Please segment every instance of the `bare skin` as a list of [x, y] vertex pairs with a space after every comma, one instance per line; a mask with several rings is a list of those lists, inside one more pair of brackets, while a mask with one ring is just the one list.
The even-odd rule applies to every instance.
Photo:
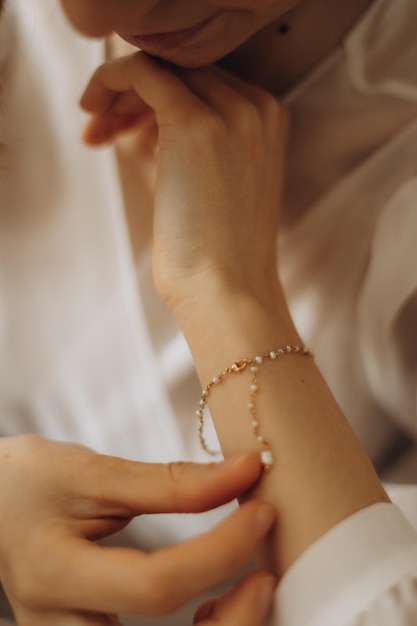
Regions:
[[[274, 513], [267, 504], [252, 502], [207, 534], [184, 543], [149, 554], [133, 549], [99, 547], [94, 541], [121, 530], [134, 516], [165, 512], [198, 512], [230, 500], [249, 487], [259, 476], [261, 467], [257, 455], [242, 458], [228, 466], [180, 464], [162, 465], [142, 464], [99, 455], [81, 446], [51, 442], [32, 436], [0, 439], [0, 491], [2, 515], [0, 521], [0, 578], [11, 603], [19, 626], [99, 626], [117, 624], [117, 613], [159, 615], [171, 612], [243, 565], [273, 523]], [[211, 609], [221, 625], [238, 624], [244, 606], [256, 625], [262, 623], [259, 614], [265, 615], [275, 586], [274, 580], [264, 572], [257, 572]], [[204, 573], [197, 573], [195, 558], [197, 553]], [[211, 623], [207, 613], [201, 623], [207, 626]]]
[[[196, 3], [191, 0], [172, 0], [168, 2], [125, 0], [117, 3], [113, 0], [60, 0], [69, 18], [77, 28], [89, 36], [108, 36], [114, 33], [126, 34], [157, 33], [177, 30], [197, 23], [212, 16], [217, 16], [212, 25], [197, 39], [171, 50], [158, 52], [158, 57], [183, 67], [197, 67], [220, 61], [223, 66], [242, 78], [263, 88], [275, 95], [279, 95], [299, 79], [338, 45], [346, 32], [371, 4], [372, 0], [355, 0], [335, 3], [330, 0], [228, 0], [202, 0]], [[283, 25], [289, 29], [285, 34], [279, 34]]]
[[[138, 95], [137, 110], [152, 108], [159, 128], [154, 223], [154, 270], [157, 289], [179, 322], [191, 347], [202, 383], [240, 357], [253, 356], [279, 346], [301, 342], [292, 323], [276, 271], [275, 233], [278, 227], [277, 202], [282, 194], [282, 177], [277, 176], [277, 164], [285, 162], [286, 114], [271, 96], [214, 69], [185, 72], [179, 77], [142, 55], [138, 54], [104, 66], [96, 73], [82, 101], [83, 107], [97, 114], [86, 133], [86, 139], [95, 141], [117, 100], [117, 93], [135, 90]], [[259, 408], [265, 433], [276, 453], [277, 465], [253, 493], [277, 507], [280, 521], [273, 543], [273, 569], [279, 577], [304, 550], [335, 524], [364, 507], [388, 499], [371, 465], [333, 399], [312, 360], [298, 357], [266, 369]], [[225, 456], [255, 447], [251, 429], [242, 427], [242, 413], [249, 383], [243, 377], [214, 394], [211, 409]], [[238, 186], [228, 183], [235, 180], [246, 181]]]
[[[160, 294], [178, 320], [191, 347], [202, 384], [239, 357], [250, 356], [300, 340], [290, 318], [276, 270], [275, 234], [278, 228], [288, 128], [285, 113], [272, 96], [215, 68], [171, 71], [141, 54], [105, 66], [95, 75], [82, 101], [93, 117], [85, 135], [86, 142], [97, 145], [117, 138], [128, 118], [134, 116], [136, 139], [141, 136], [155, 174], [153, 229], [155, 280]], [[268, 566], [280, 577], [303, 551], [334, 525], [360, 509], [388, 499], [369, 462], [312, 361], [294, 357], [265, 370], [260, 406], [263, 428], [273, 447], [277, 462], [270, 474], [252, 491], [279, 512], [279, 523], [268, 547], [272, 558]], [[216, 28], [228, 30], [229, 38], [209, 37], [196, 48], [170, 51], [160, 57], [186, 67], [213, 63], [239, 49], [226, 62], [229, 67], [237, 68], [258, 34], [292, 16], [291, 32], [296, 33], [314, 2], [289, 0], [223, 0], [196, 3], [186, 0], [158, 3], [152, 0], [61, 0], [72, 22], [88, 36], [104, 36], [114, 32], [146, 33], [185, 28], [220, 11]], [[78, 604], [76, 598], [65, 596], [65, 580], [74, 584], [74, 577], [65, 578], [60, 590], [52, 588], [40, 606], [25, 590], [23, 573], [10, 577], [10, 563], [22, 568], [19, 552], [19, 526], [8, 525], [9, 539], [2, 547], [1, 575], [19, 618], [19, 626], [57, 624], [95, 625], [112, 623], [112, 613], [147, 610], [125, 597], [110, 604], [105, 584], [94, 590], [94, 602]], [[272, 67], [262, 73], [262, 87], [279, 92], [310, 68], [312, 52], [316, 63], [369, 4], [363, 0], [343, 4], [347, 7], [341, 23], [334, 11], [320, 13], [323, 39], [298, 48], [297, 62], [279, 71], [280, 80], [271, 88]], [[242, 376], [214, 396], [211, 409], [226, 457], [257, 448], [249, 428], [242, 428], [242, 399], [247, 395], [247, 381]], [[246, 626], [242, 620], [243, 590], [250, 588], [248, 614], [254, 616], [260, 582], [257, 578], [247, 581], [214, 609], [206, 606], [198, 618], [202, 623]], [[44, 481], [31, 490], [34, 500], [46, 505], [66, 486], [67, 475], [57, 487], [49, 470]], [[16, 500], [6, 491], [4, 510], [10, 510], [10, 519], [25, 518], [15, 510]], [[239, 513], [244, 532], [254, 528], [247, 522], [257, 505], [251, 504]], [[39, 537], [58, 513], [47, 508], [50, 514], [39, 519]], [[79, 520], [64, 520], [68, 541], [80, 527]], [[133, 508], [122, 501], [125, 519], [136, 513], [137, 503]], [[151, 124], [158, 130], [159, 153], [155, 155], [155, 133], [148, 133]], [[26, 444], [19, 440], [10, 442], [20, 455]], [[64, 566], [58, 552], [50, 570]], [[235, 533], [240, 524], [234, 517], [229, 524]], [[31, 575], [36, 575], [36, 559], [31, 560]], [[83, 547], [91, 554], [88, 533]], [[21, 536], [37, 536], [23, 527]], [[167, 591], [167, 610], [174, 609]], [[42, 459], [41, 450], [36, 443], [36, 458]], [[68, 460], [77, 458], [74, 450], [70, 450]], [[219, 537], [215, 534], [219, 555], [221, 551]], [[205, 578], [197, 578], [198, 585], [206, 584]], [[100, 529], [104, 520], [98, 515]], [[119, 568], [124, 567], [120, 553]], [[189, 589], [188, 579], [182, 589]]]
[[[255, 33], [242, 45], [217, 63], [234, 74], [278, 96], [288, 89], [337, 47], [348, 30], [370, 5], [370, 0], [362, 0], [349, 3], [336, 3], [323, 0], [311, 0], [299, 3], [283, 13], [283, 4], [275, 3], [275, 14], [279, 16]], [[367, 135], [355, 133], [354, 129], [341, 141], [332, 142], [323, 136], [320, 159], [316, 159], [314, 143], [306, 145], [297, 130], [297, 120], [292, 120], [292, 131], [289, 142], [285, 192], [285, 212], [281, 215], [282, 226], [288, 226], [299, 218], [327, 188], [335, 184], [343, 172], [334, 164], [343, 164], [359, 160], [377, 145], [382, 144], [394, 133], [399, 131], [415, 114], [415, 107], [399, 103], [392, 115], [392, 109], [369, 112], [370, 120], [365, 125], [368, 131]], [[152, 239], [152, 220], [153, 202], [149, 184], [154, 175], [152, 157], [146, 134], [143, 129], [139, 137], [121, 136], [116, 143], [125, 200], [125, 206], [134, 255], [137, 259]], [[108, 59], [115, 58], [134, 52], [134, 48], [115, 35], [108, 39]], [[300, 152], [307, 166], [300, 171]], [[284, 25], [288, 27], [288, 32], [281, 34], [279, 29]], [[141, 202], [139, 208], [136, 199], [140, 187]], [[302, 189], [298, 183], [300, 176], [304, 179]], [[293, 164], [297, 164], [296, 174], [293, 178]], [[321, 172], [316, 175], [317, 166]], [[215, 51], [209, 50], [212, 57]]]

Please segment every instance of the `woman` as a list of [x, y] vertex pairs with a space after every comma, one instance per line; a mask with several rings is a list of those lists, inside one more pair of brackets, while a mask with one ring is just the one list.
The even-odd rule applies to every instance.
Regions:
[[[300, 345], [275, 268], [275, 242], [286, 129], [285, 114], [269, 95], [214, 68], [177, 74], [142, 55], [110, 64], [96, 74], [83, 99], [84, 106], [96, 115], [85, 134], [89, 143], [101, 143], [135, 122], [142, 133], [117, 146], [123, 181], [138, 175], [131, 157], [141, 155], [141, 173], [146, 165], [156, 177], [154, 232], [154, 271], [158, 291], [178, 321], [190, 345], [203, 385], [230, 363], [272, 351], [282, 346]], [[415, 536], [385, 494], [373, 470], [309, 357], [285, 354], [274, 363], [259, 363], [259, 392], [256, 407], [262, 431], [241, 418], [249, 383], [243, 375], [210, 391], [211, 409], [225, 456], [254, 447], [254, 434], [265, 435], [274, 458], [267, 463], [273, 467], [255, 492], [278, 507], [279, 522], [272, 546], [272, 566], [279, 575], [286, 573], [278, 593], [276, 623], [356, 623], [363, 618], [370, 623], [388, 603], [397, 623], [406, 623], [407, 611], [415, 611], [413, 574], [401, 585], [399, 581], [415, 568]], [[331, 306], [333, 326], [314, 342], [317, 353], [332, 339], [330, 356], [352, 375], [347, 390], [355, 389], [352, 416], [368, 415], [384, 428], [378, 452], [388, 456], [392, 434], [385, 421], [386, 406], [377, 414], [376, 359], [355, 361], [359, 350], [349, 350], [348, 333], [359, 295], [360, 329], [369, 327], [367, 300], [375, 291], [374, 270], [359, 281], [369, 253], [369, 239], [376, 230], [376, 217], [395, 210], [373, 202], [363, 242], [360, 206], [354, 206], [349, 221], [339, 209], [352, 198], [348, 190], [375, 190], [388, 147], [397, 160], [390, 172], [390, 198], [402, 207], [411, 190], [405, 184], [414, 172], [400, 141], [404, 129], [408, 142], [416, 108], [411, 97], [388, 100], [363, 100], [347, 89], [346, 59], [336, 54], [304, 88], [312, 107], [326, 94], [327, 110], [339, 114], [346, 95], [357, 118], [375, 122], [375, 111], [384, 110], [384, 125], [375, 123], [367, 136], [332, 134], [337, 151], [321, 137], [319, 161], [304, 153], [305, 143], [301, 130], [312, 136], [314, 128], [300, 124], [290, 145], [283, 252], [281, 261], [294, 312], [301, 318], [305, 308], [295, 306], [304, 297], [316, 298], [315, 315]], [[217, 61], [265, 25], [271, 24], [225, 61], [226, 66], [243, 71], [251, 81], [256, 68], [262, 67], [261, 84], [277, 94], [330, 52], [352, 23], [361, 16], [368, 3], [345, 3], [346, 15], [306, 0], [288, 14], [288, 3], [270, 2], [255, 6], [243, 2], [203, 7], [111, 2], [81, 2], [64, 3], [69, 17], [79, 29], [91, 36], [103, 36], [114, 30], [154, 55], [186, 67]], [[384, 17], [404, 17], [412, 6], [405, 2], [392, 16], [385, 2], [376, 2], [353, 32], [362, 44]], [[286, 72], [261, 62], [279, 28], [279, 35], [296, 33], [283, 48]], [[373, 150], [379, 157], [352, 181], [350, 168]], [[343, 215], [343, 230], [349, 236], [343, 249], [341, 234], [333, 251], [334, 214]], [[290, 97], [296, 121], [309, 121], [295, 91]], [[345, 399], [338, 372], [328, 371], [342, 404]], [[312, 249], [299, 247], [305, 227], [314, 235]], [[252, 66], [242, 63], [254, 44], [260, 55]], [[171, 385], [170, 352], [159, 364]], [[320, 595], [310, 573], [322, 565]], [[140, 257], [146, 233], [141, 232], [142, 240], [132, 237], [133, 248]], [[340, 194], [321, 203], [316, 200], [330, 187]], [[301, 195], [296, 176], [291, 180], [291, 164], [306, 183]], [[369, 368], [369, 389], [362, 389], [364, 365]], [[307, 209], [316, 208], [322, 229], [317, 227]], [[297, 63], [285, 63], [293, 45], [297, 51]], [[398, 294], [400, 303], [407, 303], [413, 287]], [[150, 332], [163, 328], [160, 320], [148, 320]], [[315, 317], [303, 329], [313, 337]], [[362, 241], [359, 251], [352, 256], [352, 241]], [[337, 291], [339, 310], [327, 296]], [[158, 151], [154, 151], [155, 118], [158, 130]], [[330, 552], [338, 565], [322, 560]], [[127, 213], [133, 235], [135, 215]], [[184, 15], [193, 13], [193, 21], [182, 23]], [[227, 25], [228, 39], [218, 36]], [[377, 561], [383, 574], [373, 575]], [[154, 363], [148, 358], [147, 366], [155, 373]], [[331, 99], [326, 90], [337, 85]], [[167, 30], [176, 35], [154, 35]], [[413, 93], [409, 85], [401, 94]], [[124, 201], [129, 208], [128, 187]], [[369, 546], [369, 530], [375, 541]]]

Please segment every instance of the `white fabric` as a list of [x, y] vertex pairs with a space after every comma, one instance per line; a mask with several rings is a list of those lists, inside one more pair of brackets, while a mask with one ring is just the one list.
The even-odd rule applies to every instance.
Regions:
[[[90, 152], [77, 142], [83, 119], [73, 106], [87, 79], [103, 57], [102, 43], [86, 41], [71, 32], [60, 14], [56, 0], [13, 0], [6, 4], [6, 15], [0, 26], [1, 105], [0, 194], [0, 434], [35, 432], [57, 439], [80, 441], [101, 451], [140, 460], [205, 459], [198, 446], [193, 416], [198, 387], [187, 346], [152, 288], [148, 255], [143, 255], [138, 273], [131, 256], [114, 156], [110, 150]], [[287, 98], [293, 119], [289, 189], [302, 189], [307, 209], [280, 238], [283, 277], [295, 319], [336, 396], [374, 461], [387, 472], [395, 443], [403, 432], [416, 439], [416, 272], [417, 114], [416, 39], [412, 28], [416, 21], [416, 0], [377, 0], [347, 39], [344, 47]], [[417, 622], [417, 555], [414, 561], [416, 537], [395, 507], [378, 505], [346, 520], [303, 555], [284, 579], [277, 595], [276, 626], [297, 626], [302, 614], [303, 626], [326, 625], [331, 616], [333, 626], [408, 626]], [[220, 511], [201, 516], [144, 518], [127, 530], [125, 538], [133, 544], [153, 548], [205, 530], [225, 513]], [[367, 136], [369, 122], [382, 112], [382, 123], [403, 115], [405, 106], [411, 112], [407, 120], [380, 143]], [[412, 524], [417, 525], [417, 489], [393, 487], [393, 494]], [[125, 624], [185, 626], [190, 620], [190, 607], [172, 618], [127, 620]], [[415, 455], [397, 462], [395, 478], [417, 479]], [[310, 203], [306, 197], [332, 168], [338, 169], [332, 183]], [[367, 142], [355, 152], [347, 139], [360, 136]], [[325, 564], [337, 553], [337, 563]], [[310, 610], [299, 613], [303, 601]], [[333, 593], [338, 580], [340, 595]]]
[[[393, 98], [382, 79], [384, 65], [379, 66], [378, 82], [372, 84], [368, 66], [376, 66], [379, 37], [385, 40], [385, 30], [375, 32], [376, 24], [388, 25], [396, 46], [384, 51], [387, 57], [417, 59], [417, 44], [414, 37], [403, 37], [403, 25], [415, 16], [417, 5], [411, 0], [377, 1], [358, 27], [347, 38], [344, 52], [337, 53], [287, 99], [293, 116], [293, 143], [290, 153], [289, 190], [312, 186], [332, 168], [338, 175], [301, 218], [284, 233], [281, 239], [282, 276], [294, 317], [307, 344], [312, 345], [319, 365], [338, 400], [370, 455], [380, 468], [384, 466], [392, 442], [398, 439], [398, 427], [416, 438], [416, 369], [417, 358], [415, 324], [411, 311], [415, 309], [417, 277], [415, 236], [416, 228], [415, 190], [417, 183], [416, 141], [417, 137], [417, 78], [416, 63], [409, 61], [407, 77], [404, 68], [396, 86], [399, 97]], [[409, 120], [381, 143], [369, 133], [375, 127], [380, 129], [398, 114]], [[417, 464], [407, 480], [417, 480]], [[358, 137], [363, 139], [363, 147], [356, 145]], [[316, 174], [311, 183], [309, 168]], [[298, 193], [297, 203], [305, 200]], [[307, 162], [309, 170], [301, 166]]]
[[[413, 618], [417, 619], [417, 604], [415, 600], [417, 589], [417, 536], [414, 529], [407, 523], [395, 506], [388, 504], [377, 504], [358, 513], [339, 525], [308, 549], [288, 573], [280, 586], [276, 600], [277, 623], [281, 626], [333, 626], [337, 624], [364, 624], [395, 625], [416, 623], [416, 621], [399, 621], [398, 616], [406, 617], [405, 606], [396, 608], [388, 596], [395, 589], [399, 595], [406, 595], [406, 585], [414, 586], [414, 599], [411, 606]], [[302, 591], [302, 601], [292, 592], [295, 588]], [[345, 546], [355, 546], [354, 550], [347, 551]], [[380, 609], [390, 607], [385, 613]]]

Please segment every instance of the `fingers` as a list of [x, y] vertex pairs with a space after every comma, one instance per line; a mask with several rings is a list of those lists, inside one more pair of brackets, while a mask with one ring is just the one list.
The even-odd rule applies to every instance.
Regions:
[[[115, 103], [119, 94], [134, 91], [139, 99], [134, 103], [135, 113], [140, 112], [141, 104], [144, 109], [148, 107], [154, 110], [161, 124], [183, 122], [201, 106], [199, 99], [186, 87], [181, 79], [172, 71], [166, 68], [162, 64], [142, 53], [137, 53], [130, 56], [121, 58], [101, 66], [94, 74], [81, 99], [80, 104], [86, 111], [96, 114], [102, 114], [108, 111]], [[132, 101], [129, 95], [130, 105], [127, 112], [131, 113]], [[128, 109], [124, 107], [124, 113]]]
[[85, 141], [90, 144], [98, 144], [111, 139], [118, 133], [132, 126], [134, 121], [138, 122], [144, 111], [149, 107], [156, 112], [159, 124], [176, 124], [186, 122], [197, 113], [216, 112], [229, 123], [240, 118], [239, 111], [244, 110], [247, 114], [251, 107], [261, 115], [276, 116], [282, 109], [274, 97], [256, 87], [246, 83], [216, 67], [191, 70], [169, 69], [141, 52], [106, 64], [98, 69], [91, 80], [81, 100], [81, 106], [95, 115], [96, 119], [88, 124], [84, 134]]
[[178, 77], [155, 60], [142, 53], [137, 53], [105, 64], [96, 71], [89, 83], [80, 101], [80, 105], [93, 116], [84, 129], [82, 137], [84, 142], [92, 146], [100, 145], [112, 140], [117, 135], [139, 124], [149, 110], [155, 112], [159, 124], [172, 123], [178, 124], [179, 118], [183, 120], [190, 116], [199, 102]]
[[[193, 624], [203, 626], [262, 626], [272, 607], [275, 591], [276, 581], [269, 573], [259, 571], [250, 574], [242, 580], [222, 598], [217, 600], [210, 600], [202, 605], [196, 613]], [[121, 626], [121, 622], [116, 615], [109, 614], [66, 612], [42, 612], [38, 614], [34, 613], [19, 616], [19, 626]]]
[[241, 80], [217, 67], [213, 66], [204, 69], [180, 71], [180, 77], [198, 97], [230, 124], [240, 119], [240, 112], [249, 113], [256, 113], [260, 119], [266, 114], [272, 112], [275, 116], [280, 117], [280, 113], [283, 108], [273, 96], [262, 90]]
[[[227, 573], [246, 560], [263, 533], [255, 528], [259, 502], [238, 512], [211, 533], [195, 540], [191, 546], [187, 543], [153, 555], [147, 555], [135, 550], [103, 548], [87, 539], [101, 533], [103, 524], [109, 533], [118, 529], [136, 513], [172, 511], [199, 511], [224, 502], [245, 491], [258, 477], [262, 470], [258, 453], [251, 454], [223, 465], [195, 465], [191, 464], [151, 465], [100, 455], [80, 446], [26, 437], [2, 447], [7, 458], [0, 476], [4, 489], [11, 483], [15, 507], [1, 517], [2, 531], [15, 547], [5, 557], [2, 581], [15, 609], [43, 612], [48, 617], [53, 609], [61, 612], [71, 608], [84, 612], [76, 616], [87, 624], [101, 624], [104, 618], [101, 613], [156, 612], [169, 609], [170, 604], [184, 601], [193, 595], [193, 589], [207, 588], [215, 580], [222, 580]], [[194, 550], [203, 557], [196, 571]], [[34, 626], [34, 621], [21, 619], [20, 624]], [[32, 511], [29, 522], [26, 510]], [[21, 484], [26, 487], [22, 498]], [[211, 571], [205, 572], [205, 561]], [[171, 586], [176, 590], [172, 597]], [[41, 619], [42, 626], [48, 622]]]
[[112, 112], [94, 116], [87, 123], [82, 134], [82, 140], [90, 146], [99, 146], [111, 141], [114, 137], [131, 129], [142, 121], [143, 114], [139, 113], [116, 115]]
[[262, 626], [270, 611], [274, 596], [276, 584], [275, 579], [267, 573], [257, 572], [248, 576], [244, 579], [221, 599], [217, 601], [212, 600], [202, 606], [197, 612], [193, 623], [201, 626]]
[[101, 611], [108, 613], [140, 613], [152, 615], [170, 613], [204, 591], [233, 575], [244, 565], [274, 523], [274, 510], [268, 505], [253, 501], [245, 504], [210, 532], [177, 545], [148, 554], [129, 549], [101, 547], [74, 536], [58, 536], [55, 544], [59, 552], [52, 566], [50, 559], [45, 569], [40, 566], [36, 578], [28, 590], [31, 596], [25, 598], [25, 605], [35, 602], [41, 607], [43, 601], [47, 607], [52, 595], [57, 608], [73, 606], [82, 610]]
[[[118, 517], [130, 517], [144, 513], [199, 512], [219, 506], [230, 501], [243, 493], [257, 481], [263, 469], [257, 452], [232, 459], [225, 463], [197, 464], [187, 463], [153, 464], [138, 463], [102, 455], [91, 455], [85, 462], [82, 473], [83, 479], [78, 486], [80, 499], [91, 501], [88, 507], [79, 510], [78, 515], [85, 518], [97, 516]], [[92, 503], [96, 503], [95, 510]]]

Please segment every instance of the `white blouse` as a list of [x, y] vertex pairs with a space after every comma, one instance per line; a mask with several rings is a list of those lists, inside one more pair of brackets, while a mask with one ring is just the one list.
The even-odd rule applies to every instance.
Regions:
[[[14, 0], [7, 4], [0, 30], [0, 434], [6, 436], [31, 431], [54, 439], [78, 441], [102, 452], [145, 461], [206, 460], [199, 448], [193, 414], [199, 388], [187, 345], [153, 288], [148, 251], [137, 264], [132, 259], [114, 153], [110, 148], [95, 153], [82, 146], [78, 139], [84, 118], [74, 104], [91, 74], [103, 58], [103, 45], [74, 35], [62, 16], [55, 0]], [[378, 0], [349, 34], [343, 47], [286, 98], [293, 117], [289, 189], [302, 186], [306, 172], [312, 186], [330, 163], [339, 166], [339, 176], [281, 236], [282, 276], [295, 320], [305, 341], [314, 349], [321, 370], [376, 465], [392, 480], [417, 481], [413, 442], [416, 437], [416, 366], [417, 213], [415, 207], [417, 188], [417, 45], [413, 25], [417, 23], [416, 0]], [[308, 550], [287, 573], [278, 589], [275, 614], [271, 623], [277, 626], [408, 626], [417, 622], [417, 535], [403, 515], [417, 528], [417, 490], [412, 486], [393, 486], [390, 491], [403, 512], [393, 505], [375, 505], [344, 521]], [[154, 516], [136, 521], [125, 532], [125, 542], [152, 549], [206, 530], [230, 509], [226, 508], [200, 516]], [[415, 113], [385, 141], [350, 162], [339, 158], [348, 134], [365, 133], [370, 117], [381, 111], [391, 119], [403, 105]], [[184, 626], [191, 622], [192, 606], [163, 619], [129, 618], [124, 624]], [[302, 170], [302, 155], [321, 144], [323, 171]], [[327, 137], [332, 138], [334, 155], [325, 153]]]

